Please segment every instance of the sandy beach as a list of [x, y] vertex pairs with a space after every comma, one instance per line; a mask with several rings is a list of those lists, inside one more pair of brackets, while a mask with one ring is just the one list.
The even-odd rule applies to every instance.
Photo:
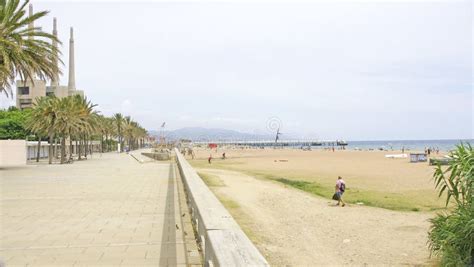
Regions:
[[[220, 149], [216, 150], [200, 149], [196, 150], [196, 159], [190, 161], [192, 165], [201, 168], [214, 168], [238, 171], [262, 178], [270, 178], [275, 179], [282, 178], [295, 181], [302, 181], [314, 183], [319, 187], [319, 194], [331, 198], [335, 182], [338, 176], [342, 176], [346, 182], [348, 190], [347, 195], [347, 200], [355, 202], [365, 202], [364, 204], [398, 210], [412, 210], [427, 211], [439, 209], [444, 207], [444, 202], [437, 196], [432, 178], [434, 167], [425, 163], [410, 163], [408, 158], [395, 159], [385, 158], [385, 154], [394, 154], [401, 153], [401, 151], [337, 151], [333, 152], [322, 150], [304, 151], [296, 149]], [[207, 159], [211, 153], [213, 159], [212, 164], [208, 164]], [[221, 160], [221, 154], [226, 153], [227, 160]]]
[[[434, 168], [426, 163], [409, 163], [409, 159], [388, 159], [385, 155], [399, 152], [359, 151], [338, 151], [332, 152], [321, 150], [305, 151], [289, 149], [222, 149], [214, 150], [198, 149], [194, 161], [189, 157], [190, 161], [236, 219], [260, 250], [273, 265], [406, 265], [431, 264], [427, 243], [427, 233], [429, 229], [429, 219], [436, 213], [431, 210], [443, 207], [443, 201], [438, 199], [431, 178]], [[354, 202], [345, 208], [334, 206], [335, 202], [329, 199], [338, 175], [344, 176], [348, 185], [345, 198]], [[321, 185], [319, 193], [328, 195], [323, 197], [297, 189], [290, 185], [279, 182], [275, 177], [283, 177], [291, 181], [304, 181]], [[211, 164], [206, 161], [210, 153], [214, 158]], [[356, 204], [358, 197], [361, 201], [374, 202]], [[228, 159], [219, 159], [224, 151]], [[390, 208], [370, 207], [375, 206], [386, 206]]]
[[219, 185], [211, 187], [216, 195], [221, 199], [248, 235], [272, 265], [278, 266], [353, 265], [417, 265], [430, 263], [429, 254], [426, 244], [430, 213], [400, 212], [377, 208], [359, 206], [339, 207], [334, 206], [334, 202], [276, 183], [259, 179], [237, 172], [201, 168], [200, 172], [212, 175]]

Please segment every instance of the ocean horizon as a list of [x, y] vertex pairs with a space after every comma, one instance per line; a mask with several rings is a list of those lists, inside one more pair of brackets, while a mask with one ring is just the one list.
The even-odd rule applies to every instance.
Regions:
[[427, 148], [438, 149], [441, 151], [448, 151], [454, 149], [460, 142], [474, 144], [474, 139], [439, 139], [437, 140], [385, 140], [363, 141], [348, 141], [347, 149], [361, 149], [366, 150], [371, 149], [400, 150], [403, 148], [408, 151], [413, 150], [419, 150], [423, 151]]

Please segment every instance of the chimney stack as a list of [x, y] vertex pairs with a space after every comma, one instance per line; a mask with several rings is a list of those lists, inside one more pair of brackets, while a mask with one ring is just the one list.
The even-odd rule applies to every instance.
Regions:
[[[32, 17], [33, 15], [33, 5], [31, 4], [29, 4], [29, 17]], [[35, 22], [31, 21], [28, 26], [28, 29], [31, 30], [34, 28], [34, 23]], [[33, 36], [31, 35], [30, 34], [29, 39], [33, 39]]]
[[[30, 67], [29, 70], [31, 77], [25, 77], [26, 81], [31, 80], [31, 83], [34, 84], [34, 80], [36, 77], [35, 73], [34, 72], [33, 68]], [[28, 37], [29, 40], [34, 40], [33, 35], [31, 35], [32, 31], [33, 33], [34, 26], [34, 22], [32, 21], [28, 24], [28, 28], [30, 35]], [[31, 4], [29, 4], [29, 17], [32, 17], [33, 15], [33, 5]]]
[[[55, 70], [53, 71], [55, 72], [51, 81], [51, 85], [52, 87], [56, 87], [59, 86], [59, 69], [58, 58], [59, 56], [57, 51], [54, 54], [53, 62]], [[53, 20], [53, 33], [54, 37], [58, 38], [57, 27], [57, 20], [55, 17]], [[52, 43], [53, 47], [57, 50], [58, 49], [58, 44], [56, 40], [53, 40]]]
[[70, 33], [69, 52], [69, 73], [68, 90], [71, 91], [72, 91], [76, 90], [75, 81], [75, 71], [74, 52], [74, 44], [73, 33], [73, 29], [71, 26]]

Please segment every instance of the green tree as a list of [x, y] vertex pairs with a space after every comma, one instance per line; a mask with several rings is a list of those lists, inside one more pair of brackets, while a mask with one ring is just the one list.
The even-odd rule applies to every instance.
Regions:
[[49, 140], [49, 149], [48, 154], [49, 160], [49, 164], [52, 164], [53, 158], [53, 146], [52, 146], [54, 139], [56, 136], [56, 129], [55, 131], [57, 117], [58, 115], [59, 99], [55, 97], [42, 97], [37, 99], [32, 109], [30, 118], [26, 123], [27, 129], [33, 132], [38, 135], [43, 136], [43, 135], [48, 136]]
[[461, 143], [456, 149], [449, 154], [451, 160], [449, 166], [445, 169], [438, 165], [433, 176], [434, 178], [436, 187], [439, 191], [439, 197], [446, 193], [446, 206], [448, 206], [451, 202], [454, 206], [444, 213], [437, 214], [435, 218], [431, 219], [431, 228], [429, 234], [429, 244], [431, 252], [441, 256], [441, 264], [444, 266], [470, 266], [474, 265], [474, 206], [472, 200], [473, 195], [474, 171], [474, 151], [472, 147], [469, 143], [465, 145]]
[[59, 72], [54, 62], [60, 52], [57, 48], [52, 45], [52, 41], [61, 42], [53, 35], [42, 31], [40, 27], [29, 28], [28, 25], [46, 16], [49, 12], [45, 11], [37, 12], [28, 17], [26, 10], [29, 0], [20, 4], [20, 0], [0, 0], [0, 93], [8, 94], [14, 81], [15, 77], [19, 76], [21, 80], [33, 80], [35, 75], [42, 79], [49, 79], [53, 78], [56, 72]]
[[25, 123], [28, 119], [31, 114], [31, 110], [20, 110], [16, 109], [0, 110], [0, 139], [25, 139], [31, 133], [25, 128]]
[[[95, 105], [82, 96], [76, 95], [60, 99], [55, 97], [44, 97], [38, 98], [31, 112], [32, 114], [26, 124], [28, 129], [41, 136], [46, 135], [49, 137], [50, 148], [49, 151], [49, 162], [51, 165], [53, 155], [52, 148], [53, 140], [58, 137], [60, 138], [61, 150], [61, 163], [65, 163], [67, 153], [66, 142], [69, 137], [71, 147], [73, 139], [85, 141], [79, 147], [84, 146], [84, 151], [86, 151], [88, 138], [93, 134], [97, 126], [97, 114], [94, 110]], [[81, 154], [81, 149], [79, 149], [79, 159]], [[72, 157], [72, 148], [69, 153]]]

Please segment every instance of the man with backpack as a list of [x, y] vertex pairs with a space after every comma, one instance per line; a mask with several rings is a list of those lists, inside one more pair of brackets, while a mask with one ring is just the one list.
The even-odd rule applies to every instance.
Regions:
[[346, 186], [344, 181], [341, 176], [339, 176], [335, 186], [337, 199], [338, 201], [337, 205], [339, 206], [342, 202], [342, 207], [346, 206], [345, 205], [345, 202], [344, 202], [342, 197], [345, 191]]

